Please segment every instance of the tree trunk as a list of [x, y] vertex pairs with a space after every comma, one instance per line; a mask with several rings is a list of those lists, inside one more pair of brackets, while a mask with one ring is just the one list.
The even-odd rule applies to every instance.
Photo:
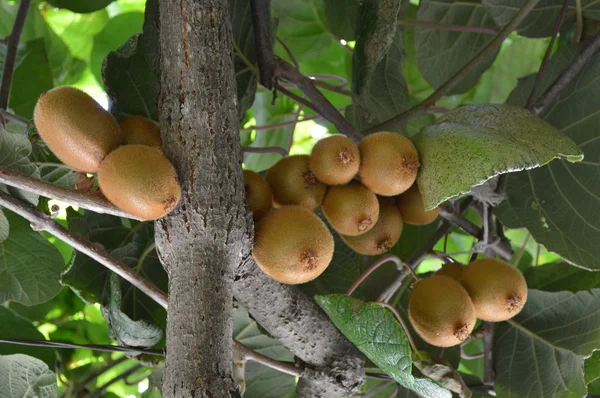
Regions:
[[250, 253], [252, 222], [246, 208], [238, 130], [238, 117], [232, 49], [232, 39], [229, 0], [159, 0], [160, 68], [160, 91], [159, 103], [161, 132], [164, 154], [174, 163], [182, 188], [181, 202], [171, 214], [156, 223], [156, 243], [162, 261], [169, 274], [169, 298], [166, 369], [163, 390], [164, 397], [240, 397], [232, 376], [231, 350], [233, 270]]

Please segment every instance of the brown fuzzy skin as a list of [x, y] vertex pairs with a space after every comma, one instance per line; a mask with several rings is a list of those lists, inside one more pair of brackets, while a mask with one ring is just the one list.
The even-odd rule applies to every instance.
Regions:
[[449, 262], [444, 264], [440, 269], [435, 272], [435, 275], [442, 276], [446, 276], [451, 278], [459, 282], [461, 281], [464, 266], [462, 264]]
[[379, 219], [379, 204], [377, 196], [362, 184], [356, 181], [353, 181], [346, 185], [334, 186], [329, 188], [321, 206], [324, 214], [332, 227], [339, 233], [344, 235], [353, 236], [364, 234], [373, 228]]
[[129, 145], [146, 145], [158, 149], [162, 149], [162, 139], [161, 141], [159, 126], [151, 120], [140, 116], [132, 116], [134, 117], [129, 117], [120, 121], [119, 124], [124, 137], [124, 144]]
[[269, 185], [266, 180], [257, 173], [250, 170], [243, 170], [246, 198], [250, 209], [253, 213], [253, 217], [256, 222], [271, 210], [273, 206], [273, 196]]
[[448, 277], [436, 275], [422, 279], [414, 284], [409, 297], [409, 307], [408, 311], [410, 322], [417, 333], [428, 343], [440, 347], [450, 347], [461, 343], [470, 335], [476, 322], [476, 315], [475, 308], [466, 291], [457, 281]]
[[34, 123], [39, 134], [58, 158], [67, 165], [77, 170], [90, 173], [97, 172], [100, 164], [107, 155], [122, 143], [123, 137], [120, 129], [114, 117], [100, 106], [94, 99], [84, 92], [70, 86], [61, 86], [47, 91], [40, 96], [34, 110]]
[[439, 206], [432, 210], [426, 211], [424, 208], [422, 197], [416, 183], [415, 182], [408, 190], [396, 197], [396, 201], [404, 222], [415, 225], [425, 225], [434, 221], [437, 217], [439, 213]]
[[327, 191], [327, 185], [317, 180], [315, 176], [309, 169], [309, 156], [305, 155], [295, 155], [283, 158], [268, 170], [266, 174], [266, 179], [270, 186], [273, 193], [273, 199], [275, 207], [290, 205], [298, 205], [313, 210], [320, 206]]
[[181, 197], [181, 189], [178, 183], [175, 169], [159, 150], [143, 145], [124, 145], [109, 154], [99, 167], [98, 174], [98, 182], [102, 192], [108, 200], [121, 209], [143, 220], [153, 220], [163, 217], [175, 208]]
[[365, 137], [359, 144], [361, 159], [359, 174], [361, 181], [370, 189], [378, 195], [391, 196], [401, 194], [410, 188], [416, 180], [417, 172], [420, 166], [418, 153], [412, 142], [401, 134], [390, 132], [378, 132]]
[[525, 278], [519, 270], [509, 264], [499, 260], [488, 258], [483, 258], [474, 261], [464, 267], [461, 282], [471, 297], [477, 312], [477, 317], [483, 320], [495, 322], [507, 320], [518, 314], [526, 303], [528, 292]]
[[333, 256], [334, 248], [334, 240], [326, 225], [311, 211], [300, 206], [284, 206], [270, 212], [257, 223], [254, 246], [252, 254], [256, 262], [263, 272], [281, 283], [292, 284], [306, 283], [318, 277], [328, 266]]
[[402, 219], [393, 199], [384, 197], [378, 197], [379, 205], [379, 218], [376, 224], [366, 233], [356, 236], [339, 235], [342, 239], [351, 249], [360, 254], [369, 255], [377, 255], [385, 253], [395, 245], [401, 236], [403, 225]]
[[310, 169], [319, 180], [329, 185], [342, 185], [348, 183], [357, 175], [360, 164], [360, 153], [356, 144], [346, 136], [340, 135], [333, 135], [320, 140], [314, 145], [310, 158]]

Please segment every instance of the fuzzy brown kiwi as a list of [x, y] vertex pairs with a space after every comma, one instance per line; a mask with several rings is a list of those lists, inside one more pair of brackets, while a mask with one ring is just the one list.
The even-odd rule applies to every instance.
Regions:
[[118, 122], [124, 137], [124, 144], [129, 145], [146, 145], [158, 149], [162, 149], [162, 142], [158, 125], [151, 120], [140, 116], [132, 116], [124, 119]]
[[449, 347], [462, 343], [471, 333], [476, 321], [476, 315], [475, 308], [467, 292], [460, 283], [449, 277], [435, 275], [420, 280], [414, 284], [409, 296], [409, 319], [416, 332], [428, 343], [440, 347]]
[[359, 170], [360, 179], [366, 186], [378, 195], [389, 196], [399, 195], [409, 189], [415, 181], [418, 169], [420, 166], [418, 153], [413, 143], [407, 138], [397, 133], [389, 132], [378, 132], [367, 136], [358, 144], [361, 156], [361, 164]]
[[42, 94], [37, 101], [34, 111], [34, 121], [37, 131], [55, 155], [68, 166], [80, 171], [92, 173], [97, 172], [100, 164], [107, 155], [122, 143], [123, 136], [117, 122], [110, 113], [105, 110], [89, 95], [75, 88], [61, 85]]
[[378, 197], [379, 207], [379, 218], [376, 224], [367, 232], [357, 236], [350, 236], [339, 234], [343, 241], [353, 250], [358, 253], [366, 255], [378, 255], [386, 252], [398, 241], [401, 235], [403, 227], [402, 219], [393, 199], [384, 197]]
[[476, 309], [477, 317], [483, 320], [497, 322], [507, 320], [518, 314], [526, 303], [528, 291], [525, 279], [519, 270], [509, 264], [499, 260], [488, 258], [482, 258], [474, 261], [464, 267], [461, 282], [471, 297]]
[[298, 206], [284, 206], [270, 212], [257, 223], [254, 246], [252, 254], [259, 267], [272, 278], [280, 282], [288, 284], [296, 284], [305, 283], [318, 277], [328, 266], [333, 256], [334, 248], [334, 240], [326, 225], [311, 211], [304, 207]]
[[458, 263], [446, 262], [441, 268], [435, 272], [435, 275], [442, 276], [446, 276], [451, 278], [459, 282], [461, 279], [464, 266]]
[[151, 220], [163, 217], [175, 208], [181, 197], [181, 189], [176, 178], [176, 170], [166, 157], [157, 149], [142, 145], [124, 145], [109, 154], [101, 164], [98, 173], [98, 182], [102, 192], [114, 205], [138, 218], [145, 220]]
[[310, 169], [319, 180], [329, 185], [340, 185], [348, 183], [353, 178], [357, 175], [360, 164], [360, 153], [356, 144], [346, 136], [340, 135], [333, 135], [317, 142], [313, 148], [310, 158]]
[[273, 203], [273, 199], [271, 189], [267, 181], [256, 172], [249, 170], [243, 170], [244, 182], [244, 186], [247, 200], [249, 207], [253, 214], [253, 217], [255, 221], [261, 218], [272, 209]]
[[425, 225], [434, 221], [437, 217], [439, 213], [439, 206], [432, 210], [426, 211], [424, 208], [422, 197], [416, 183], [415, 182], [408, 190], [396, 197], [397, 204], [404, 222], [415, 225]]
[[317, 180], [315, 176], [309, 168], [309, 156], [305, 155], [295, 155], [282, 158], [266, 172], [266, 179], [270, 186], [273, 193], [273, 199], [275, 207], [287, 205], [299, 205], [307, 208], [313, 210], [320, 206], [327, 190], [327, 185]]
[[353, 236], [360, 235], [367, 232], [374, 227], [378, 220], [379, 216], [379, 205], [377, 196], [362, 184], [356, 181], [353, 181], [346, 185], [330, 186], [321, 205], [324, 215], [334, 229], [339, 233], [344, 235]]

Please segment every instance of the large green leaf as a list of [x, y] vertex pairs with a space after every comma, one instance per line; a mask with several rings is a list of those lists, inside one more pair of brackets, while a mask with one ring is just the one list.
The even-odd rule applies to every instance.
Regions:
[[0, 356], [0, 396], [10, 398], [14, 397], [37, 398], [53, 398], [57, 397], [57, 390], [56, 377], [54, 373], [50, 371], [47, 365], [38, 359], [26, 355], [18, 354], [6, 356]]
[[600, 273], [586, 270], [581, 268], [575, 267], [567, 263], [553, 263], [542, 266], [529, 268], [524, 274], [529, 288], [552, 292], [566, 291], [577, 292], [596, 288], [600, 288]]
[[326, 312], [338, 329], [362, 352], [375, 364], [393, 378], [396, 382], [426, 398], [438, 398], [451, 397], [451, 393], [430, 380], [412, 376], [412, 352], [408, 340], [401, 326], [391, 312], [374, 303], [368, 303], [343, 295], [328, 295], [326, 296], [316, 296], [315, 300]]
[[327, 0], [325, 3], [325, 13], [327, 21], [328, 30], [338, 37], [347, 41], [351, 41], [355, 40], [355, 30], [359, 4], [359, 0]]
[[586, 392], [583, 370], [584, 357], [589, 355], [600, 346], [600, 290], [595, 289], [590, 292], [575, 293], [565, 292], [550, 293], [530, 289], [527, 303], [521, 312], [509, 321], [499, 324], [495, 333], [494, 352], [494, 365], [496, 373], [495, 388], [499, 397], [583, 397]]
[[[564, 161], [555, 161], [539, 169], [507, 175], [507, 198], [496, 211], [502, 222], [512, 228], [526, 227], [537, 242], [574, 264], [592, 270], [600, 269], [600, 219], [600, 141], [597, 127], [600, 121], [596, 99], [600, 99], [600, 56], [596, 54], [571, 84], [563, 90], [554, 105], [545, 116], [545, 120], [575, 142], [585, 154], [584, 161], [572, 164]], [[582, 46], [569, 46], [558, 51], [549, 62], [537, 93], [542, 93], [570, 62]], [[524, 105], [530, 94], [535, 77], [531, 76], [522, 80], [508, 100], [511, 104]], [[550, 137], [545, 134], [539, 139], [546, 141]]]
[[588, 384], [600, 378], [600, 351], [595, 351], [591, 356], [585, 359], [584, 367], [584, 371], [585, 383]]
[[[493, 39], [494, 35], [480, 33], [448, 31], [435, 28], [415, 27], [414, 31], [416, 54], [418, 66], [424, 78], [436, 89], [448, 80], [484, 48]], [[418, 20], [429, 22], [474, 27], [496, 28], [495, 23], [483, 7], [480, 1], [439, 0], [440, 1], [424, 1], [420, 4], [417, 16]], [[476, 84], [481, 74], [492, 64], [495, 54], [493, 54], [472, 73], [452, 90], [452, 94], [464, 92]]]
[[550, 125], [524, 109], [508, 105], [481, 104], [464, 106], [448, 113], [441, 117], [414, 137], [421, 161], [417, 182], [422, 195], [425, 208], [432, 209], [445, 200], [460, 194], [469, 192], [471, 187], [478, 185], [499, 174], [540, 167], [555, 158], [565, 158], [570, 161], [580, 161], [583, 157], [582, 153], [572, 140], [558, 131]]
[[10, 232], [8, 238], [0, 243], [0, 302], [14, 301], [27, 305], [33, 305], [45, 302], [56, 296], [61, 288], [59, 281], [60, 273], [64, 267], [64, 261], [58, 250], [38, 232], [32, 230], [28, 221], [9, 211], [3, 210], [10, 224]]
[[[541, 0], [537, 4], [520, 25], [517, 31], [521, 35], [533, 37], [546, 37], [551, 35], [561, 10], [564, 0]], [[484, 6], [489, 14], [499, 26], [503, 27], [511, 20], [524, 4], [522, 0], [482, 0]], [[600, 3], [596, 0], [581, 0], [583, 16], [589, 19], [600, 19]], [[569, 2], [565, 20], [565, 25], [572, 22], [576, 19], [575, 2]]]
[[79, 0], [48, 0], [49, 4], [55, 7], [61, 8], [65, 8], [73, 12], [78, 13], [90, 13], [104, 8], [115, 0], [87, 0], [83, 1]]

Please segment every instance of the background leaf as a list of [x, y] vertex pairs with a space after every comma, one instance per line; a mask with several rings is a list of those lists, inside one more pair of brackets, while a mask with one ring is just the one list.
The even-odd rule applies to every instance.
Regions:
[[57, 397], [57, 393], [56, 376], [48, 368], [48, 366], [39, 360], [29, 356], [20, 354], [5, 356], [0, 356], [0, 396], [11, 397], [24, 397], [33, 396], [43, 398], [53, 398]]
[[[0, 164], [11, 171], [24, 175], [36, 178], [39, 178], [39, 171], [35, 164], [30, 161], [29, 157], [32, 151], [32, 146], [27, 137], [23, 134], [19, 134], [6, 131], [0, 125]], [[17, 197], [25, 200], [34, 205], [38, 205], [38, 195], [0, 184], [0, 189], [10, 193]]]
[[109, 5], [109, 4], [115, 0], [87, 0], [83, 1], [79, 0], [48, 0], [49, 4], [55, 7], [61, 8], [65, 8], [77, 13], [89, 13], [103, 8]]
[[590, 271], [573, 266], [567, 263], [553, 263], [542, 266], [529, 268], [524, 274], [529, 288], [552, 292], [569, 291], [573, 293], [600, 287], [600, 273]]
[[336, 36], [347, 41], [351, 41], [355, 40], [355, 29], [359, 5], [359, 0], [327, 0], [325, 3], [325, 13], [329, 32], [330, 31]]

